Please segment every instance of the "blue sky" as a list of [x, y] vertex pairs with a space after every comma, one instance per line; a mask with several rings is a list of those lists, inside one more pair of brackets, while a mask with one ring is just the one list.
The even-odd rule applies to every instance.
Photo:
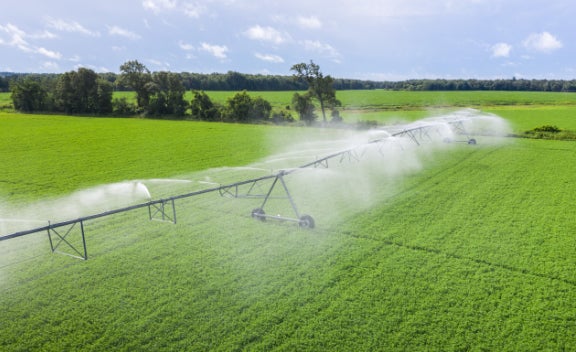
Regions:
[[135, 59], [145, 64], [151, 71], [194, 72], [204, 73], [233, 71], [252, 73], [289, 75], [292, 64], [312, 61], [320, 65], [322, 71], [335, 77], [380, 80], [402, 80], [416, 78], [466, 78], [489, 79], [503, 78], [576, 79], [576, 4], [571, 0], [337, 0], [324, 1], [304, 0], [103, 0], [93, 1], [61, 0], [7, 0], [0, 15], [0, 71], [52, 73], [64, 72], [86, 67], [99, 72], [118, 72], [122, 63]]

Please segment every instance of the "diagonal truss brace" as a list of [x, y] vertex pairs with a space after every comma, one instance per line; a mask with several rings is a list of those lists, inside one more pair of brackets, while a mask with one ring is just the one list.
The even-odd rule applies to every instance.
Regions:
[[[69, 227], [63, 231], [57, 231], [56, 228], [50, 225], [47, 227], [47, 231], [52, 253], [58, 253], [70, 256], [76, 258], [86, 260], [88, 260], [85, 236], [84, 225], [82, 220], [81, 220], [65, 225]], [[77, 224], [80, 224], [80, 231], [82, 242], [82, 248], [78, 249], [78, 245], [73, 244], [71, 239], [70, 239]], [[61, 246], [71, 251], [60, 250]]]
[[148, 204], [149, 215], [149, 219], [159, 221], [170, 222], [176, 224], [177, 220], [175, 202], [173, 198], [171, 199], [163, 199], [156, 202], [152, 202]]
[[[262, 198], [266, 196], [266, 190], [262, 188], [262, 180], [268, 180], [272, 177], [266, 177], [252, 180], [248, 183], [237, 183], [229, 185], [222, 186], [218, 189], [220, 196], [230, 198]], [[246, 187], [248, 188], [246, 191]]]

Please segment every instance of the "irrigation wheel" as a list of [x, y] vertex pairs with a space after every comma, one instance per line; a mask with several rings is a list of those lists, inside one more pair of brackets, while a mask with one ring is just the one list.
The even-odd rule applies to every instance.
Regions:
[[299, 220], [299, 226], [302, 228], [307, 228], [312, 229], [315, 227], [315, 223], [313, 218], [311, 216], [307, 215], [302, 215]]
[[253, 208], [251, 215], [252, 217], [261, 221], [265, 221], [266, 219], [264, 215], [265, 215], [265, 213], [263, 209], [259, 208], [255, 208], [254, 210]]
[[469, 145], [476, 145], [477, 142], [476, 139], [469, 139], [468, 142]]

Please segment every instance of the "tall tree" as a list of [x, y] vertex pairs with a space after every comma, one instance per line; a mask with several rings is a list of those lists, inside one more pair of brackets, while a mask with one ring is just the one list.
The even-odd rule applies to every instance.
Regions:
[[11, 89], [11, 96], [15, 110], [25, 112], [31, 112], [44, 111], [46, 106], [47, 94], [45, 88], [36, 80], [30, 77], [27, 77], [22, 80], [13, 82]]
[[112, 112], [112, 87], [110, 83], [102, 79], [92, 70], [85, 68], [79, 68], [78, 71], [67, 72], [60, 76], [55, 89], [55, 100], [56, 108], [61, 111], [72, 114], [83, 113], [108, 113]]
[[324, 76], [320, 69], [320, 67], [311, 60], [309, 64], [303, 63], [296, 64], [291, 67], [291, 71], [295, 71], [294, 76], [296, 79], [305, 81], [308, 85], [308, 91], [311, 96], [318, 100], [322, 113], [323, 121], [326, 122], [326, 114], [325, 110], [328, 108], [332, 108], [338, 105], [339, 103], [336, 98], [335, 88], [333, 87], [334, 81], [330, 75]]
[[137, 104], [139, 108], [144, 109], [148, 108], [150, 97], [150, 83], [152, 80], [150, 71], [146, 67], [145, 65], [136, 60], [126, 62], [120, 66], [121, 75], [120, 76], [120, 83], [134, 90], [137, 95]]
[[157, 72], [152, 75], [152, 80], [147, 85], [147, 89], [150, 96], [149, 106], [147, 110], [154, 115], [165, 115], [184, 116], [187, 107], [187, 103], [184, 99], [185, 88], [179, 75], [174, 73], [167, 72], [161, 71], [163, 72]]

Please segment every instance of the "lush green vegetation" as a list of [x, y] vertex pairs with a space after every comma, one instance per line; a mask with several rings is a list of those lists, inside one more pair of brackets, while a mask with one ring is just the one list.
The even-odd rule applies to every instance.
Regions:
[[0, 110], [13, 110], [13, 106], [11, 97], [11, 93], [0, 93]]
[[[513, 78], [509, 79], [487, 80], [469, 79], [417, 79], [402, 81], [394, 81], [390, 82], [340, 78], [334, 78], [334, 88], [338, 90], [379, 89], [414, 91], [529, 91], [556, 92], [576, 92], [576, 80], [520, 79]], [[306, 90], [306, 85], [293, 79], [287, 69], [286, 75], [276, 75], [248, 74], [231, 71], [224, 73], [212, 73], [208, 74], [187, 72], [176, 73], [187, 90], [234, 91], [240, 91], [246, 89], [252, 91], [277, 91]], [[58, 80], [59, 74], [19, 74], [0, 72], [0, 92], [8, 91], [10, 82], [27, 77], [31, 77], [47, 82]], [[120, 81], [118, 74], [110, 72], [98, 74], [101, 78], [115, 85], [121, 90], [130, 89]]]
[[[522, 108], [527, 109], [543, 107], [562, 106], [572, 107], [576, 105], [576, 94], [570, 93], [485, 91], [467, 92], [421, 92], [378, 90], [346, 90], [336, 92], [336, 97], [341, 101], [344, 112], [348, 110], [361, 112], [398, 110], [400, 114], [410, 109], [423, 110], [432, 107], [440, 108], [445, 107], [474, 107], [493, 108], [498, 107], [512, 109]], [[260, 96], [271, 103], [272, 107], [279, 108], [290, 106], [293, 91], [285, 91], [283, 92], [248, 92], [256, 96]], [[220, 104], [224, 104], [228, 98], [232, 97], [237, 92], [223, 91], [207, 91], [213, 101]], [[135, 97], [133, 92], [116, 92], [115, 96]], [[192, 92], [187, 92], [184, 100], [191, 100]]]
[[[375, 121], [380, 124], [385, 124], [403, 121], [412, 121], [442, 113], [446, 111], [461, 107], [472, 107], [494, 113], [507, 119], [517, 133], [522, 133], [547, 123], [557, 126], [563, 130], [576, 131], [576, 93], [520, 92], [418, 92], [375, 90], [355, 91], [338, 91], [336, 96], [342, 103], [342, 110], [341, 115], [346, 123], [353, 123], [357, 121]], [[278, 109], [289, 106], [292, 92], [259, 92], [253, 93], [271, 102], [273, 108]], [[208, 92], [213, 101], [222, 104], [235, 92]]]
[[[79, 188], [118, 181], [150, 177], [167, 177], [211, 167], [228, 166], [240, 166], [269, 153], [274, 142], [269, 140], [270, 134], [274, 134], [275, 127], [228, 124], [192, 123], [180, 121], [165, 121], [141, 119], [95, 118], [75, 118], [53, 115], [25, 115], [9, 113], [0, 113], [0, 139], [2, 143], [1, 163], [4, 167], [0, 181], [0, 193], [5, 201], [26, 200], [52, 195], [64, 194]], [[298, 127], [291, 134], [303, 134]], [[279, 134], [277, 142], [281, 144], [284, 139]]]
[[[287, 179], [300, 209], [315, 216], [318, 228], [307, 232], [288, 223], [258, 222], [249, 216], [258, 200], [228, 199], [212, 194], [178, 202], [178, 225], [149, 221], [146, 209], [86, 223], [89, 259], [85, 262], [50, 253], [45, 233], [0, 242], [0, 349], [12, 351], [39, 350], [263, 350], [494, 350], [576, 350], [576, 280], [573, 273], [576, 262], [573, 234], [576, 230], [573, 181], [576, 143], [564, 141], [506, 139], [506, 143], [453, 146], [432, 154], [422, 148], [421, 167], [398, 178], [383, 177], [368, 188], [337, 177], [338, 171], [363, 170], [354, 164], [342, 164], [302, 183]], [[174, 177], [216, 183], [231, 177], [251, 177], [256, 170], [205, 170], [211, 167], [246, 165], [298, 142], [336, 139], [350, 132], [321, 129], [135, 119], [101, 119], [2, 113], [0, 117], [0, 161], [5, 167], [0, 181], [0, 195], [4, 208], [15, 203], [31, 203], [47, 196], [65, 195], [74, 189], [113, 182]], [[540, 100], [566, 98], [539, 96], [531, 106], [490, 106], [485, 109], [503, 114], [519, 130], [549, 125], [576, 130], [571, 103], [548, 105]], [[199, 183], [181, 183], [175, 188], [150, 183], [152, 195], [199, 187]], [[423, 110], [382, 112], [381, 122], [394, 118], [416, 119]], [[357, 205], [358, 194], [371, 194], [372, 201]], [[358, 114], [374, 114], [361, 105]], [[251, 166], [265, 168], [266, 162]]]
[[[479, 91], [473, 92], [424, 92], [373, 90], [349, 90], [347, 91], [337, 91], [336, 96], [342, 103], [342, 110], [341, 115], [345, 122], [349, 122], [373, 120], [381, 123], [400, 120], [416, 120], [444, 110], [456, 107], [474, 107], [493, 112], [510, 120], [519, 131], [528, 130], [542, 125], [541, 121], [547, 121], [558, 126], [563, 129], [576, 129], [576, 125], [571, 118], [576, 109], [576, 93]], [[251, 96], [260, 97], [269, 102], [274, 110], [282, 110], [291, 105], [293, 90], [282, 92], [248, 92]], [[232, 98], [237, 92], [225, 91], [209, 91], [208, 95], [215, 104], [225, 105], [228, 99]], [[130, 102], [135, 102], [136, 97], [134, 92], [114, 92], [114, 99], [120, 99], [124, 98]], [[0, 93], [0, 104], [8, 105], [10, 101], [10, 93]], [[184, 96], [184, 101], [192, 101], [193, 93], [189, 91]]]

